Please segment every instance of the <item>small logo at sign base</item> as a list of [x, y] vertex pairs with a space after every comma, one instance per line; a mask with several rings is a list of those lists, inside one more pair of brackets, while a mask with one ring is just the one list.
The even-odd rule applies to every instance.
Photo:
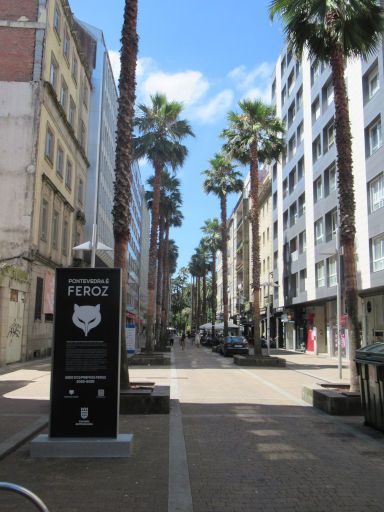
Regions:
[[80, 409], [80, 413], [81, 419], [83, 419], [84, 420], [88, 418], [88, 407], [83, 407]]

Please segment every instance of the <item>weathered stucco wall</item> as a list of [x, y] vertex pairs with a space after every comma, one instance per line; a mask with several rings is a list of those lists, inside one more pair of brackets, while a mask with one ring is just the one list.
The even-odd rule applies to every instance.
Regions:
[[39, 94], [39, 85], [35, 83], [0, 82], [0, 185], [0, 260], [21, 255], [27, 253], [29, 245], [33, 207], [36, 148], [36, 139], [38, 118]]

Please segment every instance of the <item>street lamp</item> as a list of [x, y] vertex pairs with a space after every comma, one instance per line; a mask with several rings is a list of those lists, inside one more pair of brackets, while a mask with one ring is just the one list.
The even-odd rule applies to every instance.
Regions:
[[271, 279], [273, 279], [273, 271], [268, 273], [268, 282], [263, 284], [262, 286], [267, 286], [267, 303], [266, 301], [267, 311], [267, 354], [270, 355], [270, 301], [270, 287], [272, 284], [272, 289], [277, 288], [280, 286], [276, 283], [271, 283]]

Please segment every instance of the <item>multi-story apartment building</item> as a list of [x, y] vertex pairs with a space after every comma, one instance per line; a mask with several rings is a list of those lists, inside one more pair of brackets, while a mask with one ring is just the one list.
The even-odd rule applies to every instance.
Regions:
[[[337, 283], [343, 284], [341, 255], [341, 272], [337, 273], [337, 250], [336, 241], [338, 218], [336, 150], [334, 128], [334, 102], [330, 68], [310, 59], [307, 53], [298, 62], [285, 47], [277, 62], [273, 79], [272, 95], [278, 114], [286, 125], [286, 148], [281, 161], [273, 165], [272, 175], [274, 278], [281, 286], [275, 289], [274, 304], [277, 311], [282, 311], [285, 344], [288, 349], [299, 349], [305, 346], [309, 351], [334, 355], [336, 351], [336, 299]], [[381, 122], [384, 100], [383, 61], [383, 48], [381, 44], [376, 53], [367, 60], [355, 59], [348, 62], [345, 72], [348, 89], [352, 136], [354, 182], [356, 201], [356, 249], [360, 303], [361, 327], [365, 343], [383, 339], [384, 329], [384, 230], [383, 226], [384, 186]], [[346, 330], [342, 336], [343, 351], [348, 351], [348, 334]]]
[[[240, 196], [228, 221], [228, 296], [229, 316], [235, 323], [242, 326], [244, 334], [248, 334], [252, 327], [252, 232], [249, 218], [250, 202], [250, 175], [248, 174], [245, 179], [243, 192]], [[268, 287], [271, 295], [273, 288], [271, 272], [272, 268], [272, 209], [271, 176], [270, 171], [264, 170], [260, 174], [259, 204], [260, 208], [260, 254], [261, 274], [260, 305], [261, 319], [260, 332], [267, 335], [267, 319]], [[218, 311], [222, 311], [222, 262], [221, 253], [218, 254], [217, 279], [218, 286], [217, 297]], [[274, 335], [274, 323], [271, 321], [271, 335]], [[272, 307], [270, 311], [272, 317]]]
[[[102, 31], [82, 21], [77, 20], [78, 24], [94, 43], [95, 49], [95, 66], [92, 76], [92, 92], [90, 102], [90, 114], [88, 144], [88, 151], [90, 166], [88, 172], [86, 187], [85, 218], [85, 239], [90, 242], [95, 235], [96, 240], [113, 249], [114, 243], [112, 211], [114, 191], [116, 142], [115, 137], [117, 123], [118, 103], [118, 95], [107, 49]], [[113, 266], [113, 254], [108, 251], [96, 251], [95, 266]], [[91, 255], [89, 251], [84, 252], [83, 256], [89, 264]]]
[[0, 173], [2, 185], [0, 189], [0, 264], [6, 277], [0, 283], [0, 364], [46, 353], [50, 350], [52, 334], [54, 267], [73, 264], [72, 248], [83, 240], [85, 186], [88, 166], [87, 143], [91, 71], [95, 48], [84, 34], [80, 44], [79, 29], [75, 24], [67, 0], [32, 0], [26, 1], [2, 0], [0, 7], [0, 47], [2, 65], [0, 71], [0, 130], [2, 135], [0, 142]]

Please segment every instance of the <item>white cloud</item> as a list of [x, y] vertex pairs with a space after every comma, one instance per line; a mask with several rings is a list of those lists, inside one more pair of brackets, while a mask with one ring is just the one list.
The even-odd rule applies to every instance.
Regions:
[[138, 59], [137, 63], [136, 72], [136, 78], [139, 80], [145, 76], [149, 71], [154, 69], [156, 66], [154, 60], [150, 57], [145, 57]]
[[198, 119], [203, 122], [213, 122], [220, 116], [226, 113], [229, 109], [233, 101], [234, 95], [233, 90], [227, 89], [218, 94], [213, 98], [205, 105], [199, 107], [191, 114]]
[[206, 93], [209, 88], [209, 83], [199, 71], [187, 71], [171, 74], [160, 71], [152, 73], [141, 83], [141, 89], [146, 97], [159, 92], [166, 94], [167, 98], [170, 100], [182, 102], [185, 106], [189, 106], [195, 103]]
[[249, 99], [254, 100], [259, 99], [268, 104], [271, 103], [271, 89], [269, 85], [269, 83], [266, 87], [262, 88], [255, 87], [245, 92], [242, 99]]
[[228, 77], [234, 81], [237, 89], [243, 91], [247, 91], [245, 95], [246, 97], [261, 98], [265, 101], [270, 101], [269, 91], [267, 95], [267, 90], [270, 86], [271, 78], [274, 68], [274, 64], [266, 62], [264, 62], [253, 69], [249, 70], [243, 65], [233, 69], [228, 73]]

